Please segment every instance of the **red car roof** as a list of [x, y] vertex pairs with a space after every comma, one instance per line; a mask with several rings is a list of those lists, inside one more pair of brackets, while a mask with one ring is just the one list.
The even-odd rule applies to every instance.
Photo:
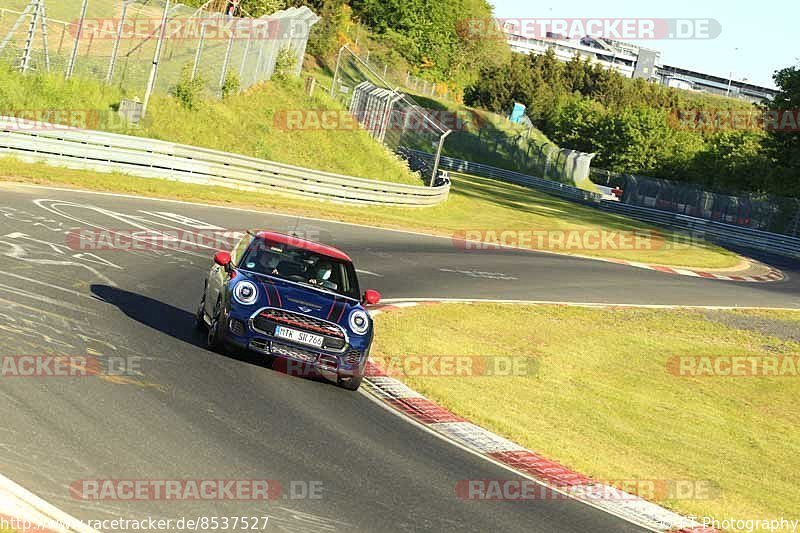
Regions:
[[297, 237], [275, 232], [267, 231], [261, 231], [256, 234], [257, 238], [269, 240], [280, 244], [284, 244], [298, 248], [307, 250], [335, 259], [348, 262], [353, 262], [347, 254], [336, 248]]

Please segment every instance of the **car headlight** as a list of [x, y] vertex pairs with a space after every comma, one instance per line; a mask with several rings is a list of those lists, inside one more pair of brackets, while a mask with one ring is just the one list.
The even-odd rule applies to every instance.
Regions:
[[234, 299], [239, 303], [243, 305], [252, 305], [258, 300], [258, 291], [256, 285], [249, 281], [241, 281], [235, 285], [233, 292]]
[[365, 311], [359, 309], [352, 311], [349, 317], [349, 325], [351, 330], [358, 335], [363, 335], [367, 333], [370, 327], [369, 317]]

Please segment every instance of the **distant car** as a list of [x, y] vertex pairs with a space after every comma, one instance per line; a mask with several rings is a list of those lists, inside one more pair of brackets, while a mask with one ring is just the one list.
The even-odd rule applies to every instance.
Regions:
[[207, 343], [210, 349], [221, 351], [231, 345], [293, 363], [293, 368], [310, 368], [320, 375], [346, 389], [357, 390], [361, 383], [373, 339], [373, 321], [364, 306], [378, 304], [381, 294], [371, 289], [361, 294], [355, 268], [351, 259], [344, 253], [336, 248], [276, 232], [262, 231], [248, 233], [230, 253], [222, 251], [217, 253], [205, 285], [197, 316], [198, 326], [207, 329]]

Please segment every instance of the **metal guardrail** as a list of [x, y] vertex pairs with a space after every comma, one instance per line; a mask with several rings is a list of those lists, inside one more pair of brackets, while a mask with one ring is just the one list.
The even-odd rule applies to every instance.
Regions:
[[800, 258], [800, 238], [733, 225], [650, 208], [604, 200], [598, 205], [601, 209], [648, 223], [667, 227], [673, 230], [689, 233], [708, 241], [730, 246], [763, 251], [790, 257]]
[[450, 189], [449, 184], [439, 187], [414, 186], [354, 177], [315, 170], [229, 153], [146, 138], [70, 128], [57, 125], [25, 122], [14, 118], [0, 117], [0, 155], [12, 156], [27, 162], [43, 162], [51, 165], [75, 169], [122, 173], [145, 178], [158, 178], [197, 184], [221, 186], [243, 190], [284, 194], [323, 199], [340, 202], [412, 207], [435, 206], [446, 200]]
[[[535, 188], [551, 194], [654, 225], [662, 226], [674, 231], [685, 232], [702, 239], [722, 245], [768, 252], [790, 257], [800, 258], [800, 238], [793, 237], [680, 214], [603, 199], [600, 195], [567, 185], [490, 166], [442, 156], [441, 167], [448, 169], [510, 182]], [[431, 154], [415, 150], [408, 151], [421, 158], [431, 159]]]
[[[441, 155], [440, 168], [460, 172], [501, 180], [541, 190], [549, 194], [565, 198], [577, 202], [598, 205], [602, 198], [600, 194], [586, 191], [570, 185], [491, 166]], [[415, 150], [407, 150], [422, 159], [433, 160], [434, 156], [426, 152]]]

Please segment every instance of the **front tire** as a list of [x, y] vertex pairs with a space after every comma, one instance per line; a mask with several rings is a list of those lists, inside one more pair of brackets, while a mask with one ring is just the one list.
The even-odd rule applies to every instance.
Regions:
[[204, 286], [203, 295], [195, 316], [195, 324], [196, 328], [200, 331], [206, 331], [207, 325], [204, 320], [205, 316], [205, 305], [206, 293], [206, 289]]
[[225, 353], [227, 328], [221, 300], [218, 300], [214, 309], [214, 315], [211, 321], [211, 325], [208, 329], [207, 342], [207, 347], [211, 350], [220, 353]]
[[342, 388], [351, 391], [357, 391], [361, 385], [363, 379], [362, 375], [357, 377], [345, 378], [338, 378], [337, 385]]

